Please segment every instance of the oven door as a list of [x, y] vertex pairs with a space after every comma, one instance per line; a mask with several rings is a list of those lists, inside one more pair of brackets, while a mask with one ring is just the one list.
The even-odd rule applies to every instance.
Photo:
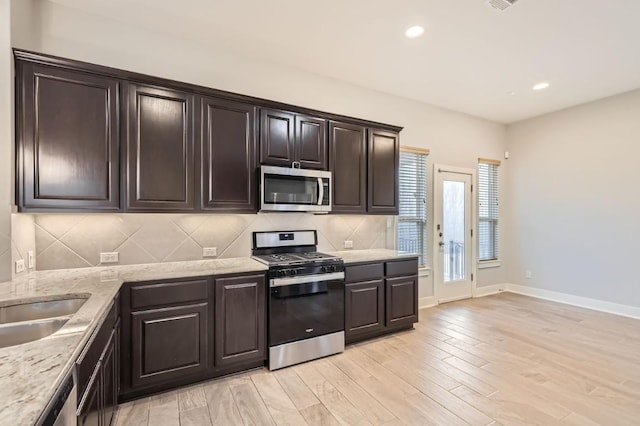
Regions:
[[330, 212], [331, 208], [330, 177], [332, 172], [300, 169], [293, 169], [271, 166], [261, 166], [261, 211], [291, 211], [325, 213]]
[[269, 317], [269, 343], [270, 347], [336, 332], [344, 331], [344, 272], [331, 273], [270, 280]]

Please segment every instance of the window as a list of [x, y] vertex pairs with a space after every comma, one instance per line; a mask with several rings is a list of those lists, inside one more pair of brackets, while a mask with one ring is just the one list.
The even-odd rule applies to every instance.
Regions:
[[499, 257], [499, 171], [500, 161], [485, 159], [479, 159], [478, 172], [478, 191], [479, 213], [479, 231], [478, 235], [479, 249], [479, 261], [497, 260]]
[[399, 215], [398, 219], [397, 246], [399, 251], [407, 252], [419, 255], [419, 265], [425, 267], [427, 256], [427, 160], [428, 150], [411, 148], [402, 148], [400, 155], [399, 180]]

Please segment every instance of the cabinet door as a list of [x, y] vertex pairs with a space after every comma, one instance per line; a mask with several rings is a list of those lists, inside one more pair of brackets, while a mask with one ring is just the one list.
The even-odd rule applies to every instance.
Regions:
[[326, 131], [327, 125], [326, 120], [307, 116], [296, 115], [295, 120], [295, 161], [299, 161], [302, 168], [327, 170], [327, 138]]
[[102, 398], [102, 390], [103, 386], [102, 381], [101, 366], [100, 362], [98, 362], [91, 377], [88, 385], [84, 393], [80, 396], [80, 400], [78, 408], [77, 423], [80, 426], [102, 426], [101, 418]]
[[113, 330], [111, 336], [102, 356], [101, 362], [102, 366], [103, 407], [103, 425], [107, 426], [111, 425], [117, 406], [117, 390], [118, 374], [117, 365], [116, 342], [117, 341], [116, 330]]
[[418, 321], [418, 275], [404, 277], [390, 278], [386, 279], [386, 323], [387, 327], [397, 327], [410, 325]]
[[261, 154], [260, 158], [261, 164], [289, 167], [294, 160], [294, 114], [287, 112], [275, 110], [262, 109], [260, 113], [260, 148]]
[[78, 209], [102, 211], [116, 211], [120, 209], [119, 192], [119, 148], [118, 107], [119, 85], [117, 80], [92, 74], [68, 71], [53, 67], [18, 62], [16, 96], [17, 132], [16, 139], [18, 143], [17, 203], [21, 211], [41, 209]]
[[207, 302], [193, 305], [158, 309], [131, 313], [132, 338], [131, 370], [133, 386], [145, 386], [180, 379], [186, 376], [205, 373], [207, 366], [207, 354], [209, 330], [208, 323]]
[[251, 213], [256, 211], [256, 154], [254, 125], [255, 115], [255, 107], [249, 104], [212, 98], [203, 98], [201, 102], [202, 144], [201, 164], [202, 176], [202, 210], [243, 212]]
[[215, 367], [220, 368], [244, 362], [258, 361], [266, 359], [266, 317], [265, 280], [264, 275], [255, 275], [251, 276], [215, 279]]
[[345, 329], [346, 341], [349, 342], [361, 336], [373, 334], [383, 329], [385, 325], [384, 314], [385, 316], [384, 302], [385, 298], [384, 283], [382, 279], [372, 281], [348, 284], [345, 285]]
[[366, 140], [365, 129], [360, 126], [335, 122], [330, 122], [329, 129], [330, 163], [330, 169], [333, 174], [333, 204], [332, 211], [336, 213], [366, 213]]
[[189, 93], [140, 85], [128, 84], [127, 141], [127, 209], [131, 211], [161, 211], [165, 210], [178, 211], [194, 210], [194, 96]]
[[370, 129], [368, 135], [368, 212], [380, 214], [398, 214], [399, 210], [398, 199], [399, 145], [399, 135], [396, 133]]

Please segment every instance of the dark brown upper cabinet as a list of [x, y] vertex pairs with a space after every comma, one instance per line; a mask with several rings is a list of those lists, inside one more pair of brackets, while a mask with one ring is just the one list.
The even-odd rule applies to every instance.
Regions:
[[330, 169], [332, 172], [333, 202], [332, 213], [346, 213], [365, 214], [367, 209], [366, 194], [366, 161], [367, 157], [366, 142], [366, 132], [364, 127], [356, 125], [336, 122], [329, 122]]
[[302, 168], [327, 170], [327, 151], [326, 120], [320, 118], [283, 111], [267, 109], [262, 109], [260, 121], [261, 130], [260, 134], [261, 164], [288, 167], [294, 162], [298, 162]]
[[127, 184], [126, 208], [130, 211], [190, 211], [195, 209], [194, 170], [194, 95], [186, 92], [137, 84], [128, 84], [126, 88], [127, 111], [126, 116], [127, 142], [126, 180]]
[[[16, 70], [16, 203], [21, 212], [67, 211], [86, 212], [211, 212], [252, 213], [257, 211], [257, 165], [264, 164], [289, 167], [295, 162], [308, 169], [333, 171], [333, 212], [341, 214], [397, 214], [398, 127], [357, 119], [107, 67], [15, 49]], [[394, 156], [390, 147], [395, 143]]]
[[248, 213], [256, 212], [256, 154], [255, 119], [256, 107], [250, 104], [215, 98], [202, 97], [201, 102], [201, 162], [202, 178], [201, 209], [208, 211], [230, 211]]
[[260, 134], [261, 164], [289, 167], [295, 158], [294, 149], [295, 138], [294, 134], [295, 114], [287, 112], [267, 109], [260, 110]]
[[368, 213], [377, 214], [399, 214], [399, 209], [398, 177], [399, 169], [399, 136], [397, 133], [381, 130], [373, 129], [369, 129], [368, 134], [368, 186], [367, 209]]
[[119, 191], [119, 138], [118, 107], [119, 83], [117, 79], [30, 63], [17, 63], [16, 109], [17, 121], [16, 136], [18, 157], [16, 187], [17, 203], [20, 211], [57, 210], [81, 210], [116, 211], [120, 208]]
[[296, 115], [295, 120], [295, 161], [299, 162], [302, 168], [327, 170], [327, 125], [326, 120], [310, 116]]

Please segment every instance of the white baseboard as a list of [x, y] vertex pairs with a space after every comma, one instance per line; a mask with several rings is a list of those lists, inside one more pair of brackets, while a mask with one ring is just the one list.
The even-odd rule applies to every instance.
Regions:
[[[509, 292], [551, 301], [590, 309], [632, 318], [636, 319], [640, 319], [640, 307], [625, 305], [553, 291], [508, 283], [503, 283], [475, 288], [473, 298], [489, 296], [502, 292]], [[419, 298], [419, 309], [437, 306], [438, 302], [434, 296]]]
[[504, 291], [508, 288], [508, 284], [504, 283], [505, 284], [498, 284], [486, 286], [478, 287], [474, 290], [473, 298], [481, 297], [496, 294]]
[[439, 305], [438, 304], [436, 299], [435, 296], [431, 296], [427, 297], [423, 297], [419, 299], [419, 309], [427, 308], [435, 306]]
[[563, 293], [542, 289], [513, 284], [507, 284], [506, 291], [514, 293], [551, 301], [577, 306], [594, 310], [618, 315], [638, 319], [640, 319], [640, 307], [625, 305]]

